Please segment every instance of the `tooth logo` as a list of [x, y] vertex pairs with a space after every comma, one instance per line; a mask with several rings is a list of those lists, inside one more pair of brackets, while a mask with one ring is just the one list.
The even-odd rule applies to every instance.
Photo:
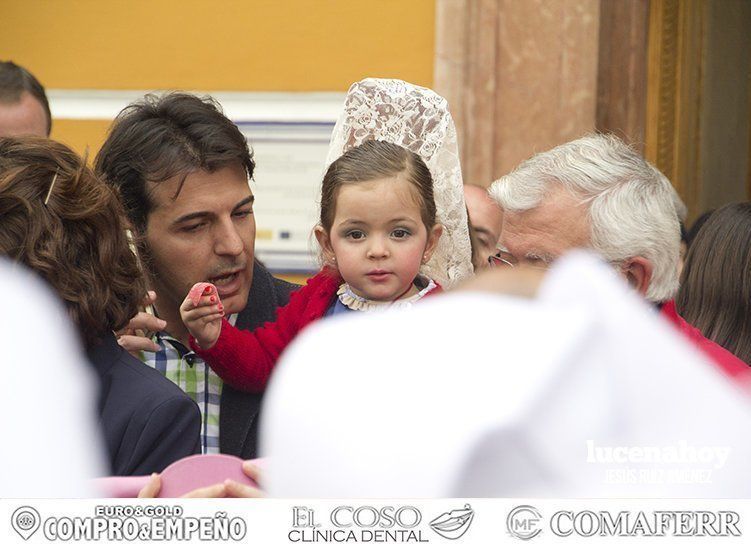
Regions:
[[436, 533], [446, 539], [455, 540], [461, 538], [467, 531], [471, 524], [475, 514], [469, 504], [465, 504], [464, 509], [458, 509], [443, 513], [431, 521], [429, 525]]
[[38, 512], [32, 507], [25, 506], [17, 509], [13, 514], [11, 518], [11, 524], [14, 529], [24, 540], [28, 540], [36, 531], [39, 527], [40, 523], [40, 517]]

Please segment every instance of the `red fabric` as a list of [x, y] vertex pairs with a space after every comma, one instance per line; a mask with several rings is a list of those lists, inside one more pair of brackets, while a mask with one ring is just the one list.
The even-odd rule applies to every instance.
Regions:
[[733, 378], [747, 380], [749, 377], [749, 366], [730, 352], [721, 346], [703, 336], [701, 332], [683, 319], [677, 312], [674, 301], [669, 301], [663, 305], [660, 313], [672, 323], [678, 330], [706, 355], [714, 361], [722, 370]]
[[[316, 275], [308, 280], [305, 286], [292, 293], [288, 304], [277, 310], [276, 320], [252, 331], [238, 329], [223, 318], [221, 333], [215, 345], [210, 350], [203, 350], [196, 343], [194, 338], [190, 336], [190, 347], [227, 383], [240, 391], [259, 392], [264, 390], [273, 369], [280, 355], [292, 340], [308, 325], [324, 316], [342, 282], [341, 276], [328, 269], [324, 269]], [[428, 295], [442, 290], [438, 285]]]

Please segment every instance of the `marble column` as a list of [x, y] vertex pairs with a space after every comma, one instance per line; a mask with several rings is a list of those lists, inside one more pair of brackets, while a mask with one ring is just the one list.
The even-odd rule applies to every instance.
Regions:
[[596, 125], [598, 52], [600, 0], [437, 0], [436, 90], [449, 100], [461, 140], [463, 165], [466, 181], [487, 185], [533, 154], [594, 130]]

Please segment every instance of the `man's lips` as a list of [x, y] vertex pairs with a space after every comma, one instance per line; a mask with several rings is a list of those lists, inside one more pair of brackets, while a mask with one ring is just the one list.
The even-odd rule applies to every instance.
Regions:
[[241, 268], [212, 277], [210, 277], [207, 281], [215, 285], [220, 298], [231, 295], [238, 291], [242, 286], [244, 278], [242, 273], [245, 269]]

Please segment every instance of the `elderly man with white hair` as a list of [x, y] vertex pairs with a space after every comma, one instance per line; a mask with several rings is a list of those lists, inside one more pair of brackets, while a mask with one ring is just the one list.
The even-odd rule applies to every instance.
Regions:
[[498, 253], [490, 259], [496, 264], [512, 266], [522, 263], [545, 269], [559, 256], [573, 248], [591, 248], [618, 271], [634, 289], [659, 308], [661, 314], [667, 318], [699, 348], [729, 374], [735, 376], [747, 373], [748, 367], [730, 353], [704, 337], [677, 314], [672, 299], [678, 289], [680, 232], [675, 202], [675, 191], [665, 176], [621, 140], [612, 135], [592, 134], [536, 155], [520, 164], [514, 171], [494, 182], [489, 195], [505, 210]]

